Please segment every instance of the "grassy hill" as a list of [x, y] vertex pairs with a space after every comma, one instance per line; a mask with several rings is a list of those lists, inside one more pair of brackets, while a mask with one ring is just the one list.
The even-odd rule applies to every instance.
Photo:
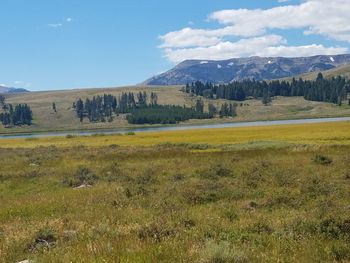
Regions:
[[[340, 66], [336, 68], [329, 70], [326, 71], [322, 71], [322, 74], [325, 76], [323, 77], [330, 78], [340, 76], [347, 77], [345, 78], [350, 78], [350, 65], [343, 65], [345, 66]], [[302, 74], [295, 77], [296, 79], [300, 78], [308, 80], [314, 80], [316, 79], [319, 72], [312, 72], [310, 73]], [[284, 78], [290, 80], [293, 78]]]
[[[123, 92], [135, 92], [144, 91], [157, 93], [159, 104], [170, 104], [191, 106], [195, 105], [196, 98], [180, 91], [181, 87], [177, 86], [165, 87], [145, 86], [135, 87], [111, 88], [91, 89], [60, 91], [37, 92], [18, 94], [11, 94], [7, 95], [7, 102], [15, 104], [26, 103], [30, 105], [33, 111], [34, 119], [33, 125], [13, 128], [8, 128], [0, 127], [0, 133], [66, 130], [97, 129], [126, 128], [133, 127], [126, 121], [125, 116], [116, 117], [112, 123], [89, 123], [86, 119], [82, 124], [78, 119], [72, 107], [73, 102], [80, 98], [84, 99], [95, 95], [107, 93], [117, 96]], [[346, 106], [339, 107], [333, 104], [307, 101], [299, 97], [277, 97], [269, 106], [265, 106], [258, 100], [248, 100], [239, 105], [238, 110], [238, 116], [234, 118], [203, 120], [189, 120], [185, 124], [215, 123], [220, 122], [245, 121], [283, 119], [343, 116], [350, 116], [350, 107]], [[219, 108], [224, 101], [222, 100], [212, 101]], [[56, 103], [57, 113], [52, 110], [52, 102]], [[209, 100], [204, 99], [205, 105], [208, 105]]]

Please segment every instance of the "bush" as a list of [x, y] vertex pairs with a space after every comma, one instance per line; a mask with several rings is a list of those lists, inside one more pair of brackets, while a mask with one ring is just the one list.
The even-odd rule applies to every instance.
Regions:
[[174, 228], [169, 227], [163, 220], [159, 220], [159, 222], [152, 222], [150, 225], [142, 227], [138, 232], [138, 236], [140, 240], [150, 240], [154, 242], [159, 242], [163, 241], [163, 240], [175, 235], [176, 232]]
[[330, 158], [326, 156], [322, 155], [318, 155], [320, 154], [316, 155], [313, 159], [314, 162], [321, 165], [329, 165], [333, 163], [333, 160]]
[[216, 179], [219, 177], [228, 177], [232, 175], [232, 171], [228, 168], [224, 166], [221, 164], [216, 164], [218, 165], [214, 165], [208, 169], [207, 169], [200, 171], [199, 170], [199, 175], [204, 178], [212, 179]]
[[338, 245], [333, 245], [331, 249], [331, 252], [333, 256], [336, 261], [341, 261], [341, 262], [345, 261], [350, 260], [350, 247], [342, 244]]
[[39, 250], [45, 250], [49, 249], [56, 244], [57, 239], [56, 234], [53, 230], [49, 228], [46, 228], [39, 231], [38, 231], [34, 239], [34, 243], [33, 241], [29, 246], [29, 250], [33, 252]]
[[333, 238], [338, 238], [340, 233], [339, 229], [337, 225], [337, 222], [333, 219], [329, 219], [322, 221], [319, 226], [319, 229], [320, 233], [324, 234], [328, 237]]
[[214, 184], [204, 184], [202, 185], [198, 184], [190, 187], [189, 187], [183, 191], [183, 196], [187, 202], [193, 205], [204, 204], [218, 201], [220, 199], [218, 186]]
[[75, 173], [72, 178], [65, 179], [63, 183], [67, 184], [72, 187], [77, 187], [83, 185], [92, 185], [96, 182], [98, 178], [96, 174], [88, 168], [82, 166], [80, 167], [79, 167]]

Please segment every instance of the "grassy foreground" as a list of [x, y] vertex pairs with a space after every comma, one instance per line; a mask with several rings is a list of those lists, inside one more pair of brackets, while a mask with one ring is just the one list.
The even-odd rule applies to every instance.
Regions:
[[[338, 262], [350, 261], [350, 122], [246, 128], [149, 133], [118, 136], [98, 136], [67, 138], [47, 138], [32, 140], [0, 140], [0, 262], [16, 262], [26, 259], [32, 259], [36, 262]], [[90, 187], [75, 188], [86, 185]]]

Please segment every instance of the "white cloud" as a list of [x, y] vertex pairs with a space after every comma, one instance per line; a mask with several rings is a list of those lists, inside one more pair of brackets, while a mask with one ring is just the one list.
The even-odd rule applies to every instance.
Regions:
[[[307, 0], [297, 5], [286, 5], [268, 9], [245, 9], [223, 10], [215, 12], [209, 15], [209, 21], [213, 21], [218, 22], [221, 26], [216, 29], [197, 29], [189, 27], [160, 36], [162, 43], [160, 47], [164, 49], [166, 58], [174, 62], [178, 62], [187, 59], [195, 58], [202, 59], [221, 59], [256, 55], [267, 56], [305, 56], [319, 54], [328, 54], [345, 53], [349, 50], [344, 47], [327, 47], [316, 44], [300, 46], [288, 46], [287, 41], [280, 36], [269, 34], [269, 31], [276, 29], [280, 30], [299, 29], [303, 31], [305, 35], [320, 35], [336, 41], [341, 41], [350, 42], [350, 7], [349, 0]], [[229, 37], [243, 38], [234, 42], [228, 40]]]
[[321, 45], [287, 46], [286, 40], [280, 36], [276, 35], [265, 35], [265, 36], [243, 39], [235, 42], [225, 41], [212, 46], [204, 47], [183, 48], [173, 49], [165, 49], [165, 57], [171, 61], [177, 63], [187, 59], [197, 59], [222, 60], [230, 58], [239, 57], [259, 56], [274, 57], [278, 56], [293, 57], [317, 55], [323, 54], [324, 55], [330, 55], [348, 52], [346, 48], [336, 48], [332, 47], [328, 48]]
[[25, 81], [19, 80], [18, 80], [14, 81], [14, 83], [15, 87], [30, 88], [32, 85], [33, 84]]
[[278, 0], [279, 3], [283, 3], [288, 2], [291, 0]]
[[63, 18], [63, 22], [57, 23], [51, 23], [47, 24], [48, 27], [53, 28], [58, 28], [62, 27], [66, 24], [73, 22], [73, 18], [69, 17], [68, 17], [64, 19]]
[[58, 28], [63, 26], [63, 24], [61, 23], [57, 23], [53, 24], [48, 24], [48, 27], [54, 28]]

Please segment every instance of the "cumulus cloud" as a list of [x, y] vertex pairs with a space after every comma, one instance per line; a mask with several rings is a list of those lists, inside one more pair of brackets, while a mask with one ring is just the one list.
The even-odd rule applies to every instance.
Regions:
[[[219, 59], [257, 55], [266, 56], [305, 56], [319, 54], [325, 54], [346, 53], [348, 50], [344, 47], [326, 47], [320, 44], [316, 44], [301, 46], [288, 46], [287, 40], [279, 36], [270, 34], [270, 30], [282, 30], [299, 29], [306, 35], [320, 35], [336, 41], [350, 42], [350, 6], [347, 0], [307, 0], [297, 5], [288, 5], [280, 6], [268, 9], [245, 9], [223, 10], [215, 12], [209, 15], [209, 21], [213, 21], [218, 23], [222, 26], [216, 29], [197, 29], [189, 27], [182, 29], [178, 31], [170, 32], [160, 37], [162, 44], [159, 46], [164, 49], [166, 58], [174, 62], [178, 62], [185, 59]], [[242, 39], [235, 42], [227, 40], [231, 37], [238, 37]]]
[[265, 36], [242, 39], [236, 42], [224, 41], [220, 42], [215, 45], [204, 47], [183, 48], [173, 49], [169, 48], [165, 49], [165, 57], [173, 62], [178, 63], [186, 59], [198, 59], [221, 60], [237, 57], [261, 56], [272, 57], [282, 56], [287, 57], [293, 57], [317, 55], [327, 55], [338, 54], [347, 52], [347, 48], [325, 47], [323, 45], [319, 45], [291, 46], [286, 46], [287, 40], [277, 35], [263, 35]]

